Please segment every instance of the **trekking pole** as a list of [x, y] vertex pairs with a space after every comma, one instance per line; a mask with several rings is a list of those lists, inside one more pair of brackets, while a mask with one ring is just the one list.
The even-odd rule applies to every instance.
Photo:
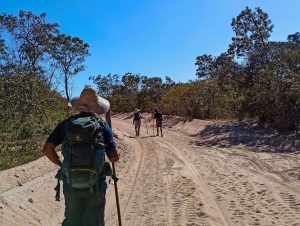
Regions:
[[[121, 217], [120, 207], [119, 200], [117, 184], [117, 180], [115, 166], [114, 162], [112, 162], [113, 177], [114, 183], [115, 193], [117, 209], [118, 217], [119, 226], [122, 226]], [[111, 117], [111, 111], [109, 110], [106, 114], [106, 120], [112, 130]]]

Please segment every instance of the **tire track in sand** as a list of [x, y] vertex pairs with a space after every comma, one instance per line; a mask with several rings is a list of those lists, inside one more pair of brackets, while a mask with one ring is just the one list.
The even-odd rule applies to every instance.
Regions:
[[[169, 225], [175, 226], [188, 225], [228, 225], [223, 215], [210, 192], [195, 168], [191, 164], [180, 152], [176, 147], [181, 146], [181, 139], [172, 143], [167, 141], [171, 139], [172, 134], [167, 133], [164, 138], [148, 136], [134, 138], [127, 135], [133, 132], [127, 121], [116, 120], [118, 130], [124, 135], [128, 137], [127, 141], [130, 142], [135, 154], [143, 154], [142, 158], [136, 158], [140, 163], [136, 173], [131, 175], [136, 177], [134, 183], [126, 184], [126, 190], [123, 185], [122, 192], [127, 192], [128, 196], [121, 193], [124, 212], [122, 212], [123, 224], [128, 226]], [[123, 180], [128, 180], [130, 176], [126, 175]], [[147, 132], [142, 129], [141, 134]]]
[[[120, 180], [118, 184], [119, 186], [120, 203], [121, 209], [122, 220], [124, 221], [128, 217], [130, 209], [130, 205], [133, 201], [134, 197], [138, 195], [136, 187], [138, 182], [139, 175], [141, 172], [141, 168], [143, 164], [144, 159], [144, 155], [138, 142], [134, 139], [132, 139], [127, 131], [121, 128], [118, 128], [118, 135], [122, 134], [128, 146], [127, 148], [134, 152], [134, 157], [130, 163], [128, 163], [127, 168], [124, 173], [124, 169], [116, 164], [116, 168], [117, 174]], [[106, 208], [107, 215], [106, 220], [107, 218], [108, 225], [117, 225], [116, 212], [115, 202], [114, 191], [112, 186], [108, 192], [109, 200], [108, 204]], [[126, 221], [122, 224], [126, 225]], [[112, 223], [112, 218], [114, 220]]]
[[[192, 223], [198, 223], [201, 225], [230, 225], [229, 221], [221, 208], [215, 198], [212, 192], [209, 187], [198, 172], [194, 165], [183, 154], [170, 142], [162, 138], [159, 144], [162, 147], [161, 150], [167, 151], [167, 154], [178, 161], [182, 164], [184, 164], [180, 166], [182, 172], [186, 171], [186, 175], [181, 178], [181, 182], [185, 180], [189, 183], [183, 183], [182, 186], [179, 186], [181, 189], [189, 184], [195, 184], [195, 187], [189, 188], [192, 190], [196, 188], [199, 193], [186, 200], [187, 204], [185, 210], [188, 217], [187, 222], [190, 218]], [[189, 196], [191, 191], [189, 189], [185, 189], [185, 195]], [[177, 188], [174, 195], [180, 191]], [[197, 201], [201, 201], [197, 207]], [[214, 215], [210, 214], [214, 212]], [[197, 193], [196, 191], [193, 193]]]
[[[166, 202], [163, 194], [166, 189], [163, 185], [160, 173], [160, 166], [158, 160], [157, 153], [152, 146], [147, 143], [147, 139], [137, 138], [131, 139], [134, 137], [128, 135], [131, 131], [128, 127], [128, 123], [118, 122], [118, 130], [129, 139], [126, 140], [131, 143], [134, 150], [135, 150], [135, 154], [140, 154], [140, 156], [135, 159], [140, 162], [135, 174], [131, 173], [130, 175], [124, 175], [123, 181], [127, 181], [134, 176], [134, 182], [122, 186], [121, 196], [123, 195], [121, 202], [124, 205], [120, 208], [123, 209], [122, 216], [123, 224], [128, 226], [139, 225], [169, 225], [167, 218]], [[143, 137], [147, 138], [151, 139], [151, 137]], [[126, 193], [130, 194], [127, 197]]]

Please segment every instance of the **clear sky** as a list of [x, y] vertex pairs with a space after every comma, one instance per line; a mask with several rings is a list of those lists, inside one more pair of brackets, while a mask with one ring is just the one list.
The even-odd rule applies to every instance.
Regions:
[[148, 76], [158, 76], [162, 77], [169, 76], [174, 80], [183, 82], [196, 78], [195, 73], [196, 68], [194, 64], [196, 56], [206, 54], [218, 55], [226, 50], [233, 35], [230, 24], [232, 18], [237, 16], [247, 5], [252, 8], [260, 7], [267, 13], [275, 26], [271, 39], [279, 41], [286, 40], [287, 35], [300, 31], [300, 0], [295, 0], [157, 0], [0, 0], [0, 12], [18, 15], [19, 10], [31, 11], [36, 14], [47, 13], [47, 22], [58, 22], [61, 32], [70, 35], [79, 37], [89, 44], [91, 56], [86, 59], [86, 70], [75, 77], [75, 91], [74, 95], [78, 95], [85, 84], [93, 84], [88, 80], [89, 76], [100, 74], [105, 75], [109, 73], [123, 74], [127, 72], [138, 73]]

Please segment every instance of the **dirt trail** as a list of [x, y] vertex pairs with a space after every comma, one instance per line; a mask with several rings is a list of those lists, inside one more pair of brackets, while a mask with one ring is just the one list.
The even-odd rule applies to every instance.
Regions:
[[[152, 137], [152, 129], [148, 124], [149, 134], [143, 126], [140, 138], [133, 137], [134, 129], [130, 121], [120, 116], [113, 118], [114, 130], [118, 136], [122, 159], [116, 166], [120, 180], [118, 184], [119, 188], [123, 226], [180, 225], [300, 225], [300, 154], [258, 153], [247, 151], [242, 148], [224, 148], [195, 145], [198, 138], [170, 129], [164, 129], [164, 137]], [[0, 179], [7, 185], [0, 187], [0, 225], [14, 226], [31, 225], [59, 225], [63, 218], [63, 201], [55, 203], [53, 189], [55, 185], [53, 166], [46, 166], [45, 160], [41, 159], [27, 165], [0, 172]], [[111, 183], [107, 192], [106, 225], [117, 225], [117, 219], [113, 186]], [[15, 176], [15, 172], [28, 172], [35, 171], [34, 177], [26, 177], [22, 174]], [[194, 132], [198, 128], [191, 128]]]
[[[121, 200], [122, 211], [124, 225], [224, 225], [228, 224], [226, 219], [208, 186], [193, 165], [189, 159], [185, 157], [177, 147], [176, 143], [169, 140], [172, 134], [165, 134], [164, 138], [158, 137], [152, 137], [152, 135], [147, 135], [145, 130], [142, 130], [143, 135], [139, 138], [131, 137], [132, 132], [132, 127], [126, 122], [119, 120], [115, 120], [115, 127], [120, 135], [126, 142], [135, 153], [135, 157], [129, 164], [131, 168], [122, 187], [121, 194], [124, 194]], [[108, 225], [115, 225], [116, 221], [110, 222], [111, 217], [107, 218]], [[116, 207], [110, 205], [115, 203], [109, 202], [108, 209]], [[107, 212], [113, 213], [112, 210]]]

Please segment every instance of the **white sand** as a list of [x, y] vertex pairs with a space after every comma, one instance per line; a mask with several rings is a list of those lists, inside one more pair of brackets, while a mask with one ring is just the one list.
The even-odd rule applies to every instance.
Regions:
[[[118, 144], [121, 151], [121, 161], [116, 164], [119, 180], [118, 184], [123, 225], [127, 226], [180, 225], [270, 225], [300, 225], [300, 154], [295, 153], [285, 154], [252, 152], [241, 146], [237, 147], [223, 148], [216, 146], [208, 146], [196, 145], [199, 136], [188, 136], [188, 133], [195, 134], [212, 122], [195, 120], [187, 124], [179, 123], [171, 128], [164, 129], [164, 137], [152, 137], [152, 123], [148, 120], [148, 135], [144, 124], [139, 138], [134, 138], [134, 128], [130, 119], [123, 120], [129, 115], [119, 115], [113, 118], [113, 128], [119, 139]], [[45, 159], [41, 159], [22, 166], [0, 172], [0, 225], [11, 226], [39, 225], [50, 226], [59, 225], [63, 219], [64, 201], [54, 202], [56, 180], [54, 180], [55, 167]], [[111, 226], [117, 225], [117, 218], [113, 184], [110, 184], [107, 192], [106, 225]]]

